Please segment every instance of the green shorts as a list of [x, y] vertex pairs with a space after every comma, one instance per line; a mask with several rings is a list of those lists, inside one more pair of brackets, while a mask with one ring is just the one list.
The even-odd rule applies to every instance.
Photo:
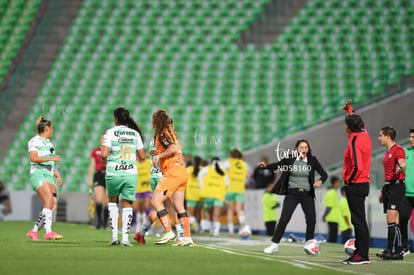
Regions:
[[151, 190], [153, 193], [158, 183], [162, 176], [161, 174], [151, 174], [150, 177], [150, 184]]
[[198, 201], [188, 200], [186, 203], [187, 207], [195, 207], [199, 206], [201, 207], [203, 206], [203, 202], [202, 201]]
[[135, 196], [137, 184], [137, 175], [119, 176], [110, 176], [106, 175], [105, 177], [108, 196], [118, 196], [121, 194], [123, 199], [131, 201], [135, 201]]
[[215, 206], [217, 206], [222, 207], [223, 205], [223, 201], [219, 200], [220, 199], [210, 198], [204, 198], [204, 207], [207, 208], [211, 208]]
[[56, 187], [57, 186], [55, 177], [51, 175], [50, 174], [48, 171], [43, 171], [39, 169], [34, 172], [30, 174], [30, 183], [33, 190], [36, 191], [43, 183], [48, 182], [55, 186]]
[[238, 193], [228, 192], [225, 197], [225, 201], [229, 203], [232, 202], [236, 201], [243, 202], [244, 202], [244, 193]]

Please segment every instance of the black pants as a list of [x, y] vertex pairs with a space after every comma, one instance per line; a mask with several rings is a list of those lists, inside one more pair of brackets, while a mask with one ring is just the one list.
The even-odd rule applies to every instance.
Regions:
[[352, 229], [348, 229], [346, 230], [341, 232], [342, 242], [342, 244], [345, 244], [347, 240], [351, 239], [352, 237]]
[[275, 231], [271, 241], [275, 243], [279, 243], [294, 212], [298, 204], [301, 204], [302, 209], [305, 215], [306, 223], [306, 240], [313, 239], [314, 237], [316, 221], [315, 205], [315, 201], [313, 197], [310, 192], [300, 192], [296, 189], [288, 189], [286, 196], [284, 200], [280, 219], [279, 220]]
[[276, 222], [277, 221], [267, 221], [269, 222], [265, 222], [266, 232], [267, 236], [273, 236], [274, 232], [275, 232]]
[[412, 210], [413, 208], [414, 210], [414, 197], [405, 197], [401, 205], [400, 216], [400, 229], [402, 237], [402, 241], [403, 249], [408, 249], [408, 231], [407, 229], [409, 220], [411, 216]]
[[327, 242], [334, 243], [338, 242], [337, 241], [338, 231], [338, 223], [328, 222], [328, 238]]
[[369, 183], [359, 183], [350, 185], [345, 188], [348, 202], [351, 214], [351, 221], [354, 227], [355, 233], [355, 245], [356, 249], [354, 253], [358, 253], [358, 255], [364, 258], [368, 258], [369, 249], [370, 241], [369, 231], [366, 219], [365, 204], [365, 199], [369, 193]]

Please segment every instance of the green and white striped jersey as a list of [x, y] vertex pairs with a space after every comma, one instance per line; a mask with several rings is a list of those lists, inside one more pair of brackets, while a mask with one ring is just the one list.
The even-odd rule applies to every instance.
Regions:
[[[150, 158], [151, 164], [151, 176], [162, 176], [161, 167], [160, 169], [160, 164], [158, 164], [157, 168], [154, 168], [153, 163], [153, 157]], [[150, 151], [154, 149], [156, 149], [154, 139], [152, 139], [150, 143]]]
[[[56, 155], [56, 154], [54, 146], [50, 140], [48, 139], [43, 138], [38, 135], [37, 135], [31, 139], [28, 143], [28, 151], [29, 153], [33, 151], [37, 152], [39, 157], [48, 157]], [[55, 162], [53, 161], [48, 161], [39, 163], [31, 162], [30, 173], [31, 174], [38, 170], [43, 170], [49, 173], [53, 176]]]
[[138, 132], [125, 126], [121, 125], [122, 126], [116, 126], [106, 131], [104, 137], [103, 146], [110, 148], [107, 160], [106, 170], [106, 174], [110, 176], [135, 175], [137, 174], [136, 161], [136, 151], [144, 148], [141, 136]]

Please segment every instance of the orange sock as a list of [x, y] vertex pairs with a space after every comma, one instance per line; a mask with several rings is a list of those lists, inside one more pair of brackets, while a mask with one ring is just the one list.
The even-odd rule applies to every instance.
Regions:
[[182, 217], [180, 220], [183, 226], [184, 234], [185, 237], [190, 237], [191, 235], [189, 219], [189, 217]]
[[[166, 210], [165, 213], [160, 213], [161, 211], [157, 213], [158, 216], [162, 225], [163, 225], [165, 232], [168, 232], [172, 230], [171, 228], [171, 224], [169, 216]], [[159, 215], [162, 214], [164, 215]]]

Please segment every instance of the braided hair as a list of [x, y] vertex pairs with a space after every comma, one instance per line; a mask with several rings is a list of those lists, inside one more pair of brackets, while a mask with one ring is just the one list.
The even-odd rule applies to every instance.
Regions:
[[127, 126], [127, 127], [137, 131], [140, 135], [143, 142], [144, 142], [144, 136], [142, 131], [133, 118], [131, 118], [128, 110], [122, 107], [119, 107], [113, 111], [113, 114], [116, 119], [117, 119], [119, 124], [122, 125]]

